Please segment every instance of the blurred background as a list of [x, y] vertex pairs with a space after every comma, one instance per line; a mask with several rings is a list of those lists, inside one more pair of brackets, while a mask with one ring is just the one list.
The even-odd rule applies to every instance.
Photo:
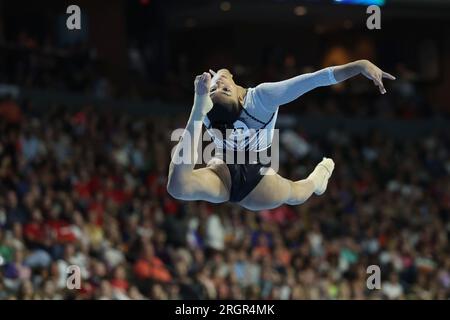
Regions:
[[[143, 0], [47, 1], [1, 0], [0, 13], [0, 299], [448, 299], [450, 295], [450, 118], [450, 0], [375, 0], [371, 1], [327, 0], [218, 1], [212, 0]], [[237, 83], [249, 88], [265, 81], [276, 81], [331, 65], [341, 64], [367, 58], [398, 79], [387, 83], [387, 95], [381, 95], [371, 82], [359, 77], [335, 86], [317, 89], [281, 109], [277, 126], [281, 131], [281, 174], [292, 179], [303, 179], [323, 156], [332, 156], [337, 166], [326, 193], [299, 206], [283, 206], [274, 210], [251, 212], [234, 205], [176, 201], [167, 194], [165, 186], [171, 147], [170, 132], [185, 125], [192, 105], [194, 76], [210, 69], [229, 68]], [[73, 3], [81, 7], [81, 30], [66, 29], [66, 8]], [[367, 30], [367, 4], [381, 5], [381, 30]], [[81, 290], [67, 290], [67, 266], [78, 265], [82, 272]], [[367, 266], [381, 266], [382, 289], [367, 290]]]

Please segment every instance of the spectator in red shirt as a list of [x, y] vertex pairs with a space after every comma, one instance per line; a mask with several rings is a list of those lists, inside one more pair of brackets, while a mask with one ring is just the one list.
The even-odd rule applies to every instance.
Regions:
[[169, 272], [166, 268], [164, 264], [158, 257], [154, 255], [154, 250], [152, 244], [145, 244], [142, 250], [141, 258], [135, 263], [134, 268], [134, 272], [138, 278], [145, 279], [151, 279], [156, 281], [165, 282], [169, 282], [172, 278]]
[[120, 265], [115, 268], [115, 269], [113, 273], [113, 279], [111, 280], [111, 284], [114, 289], [120, 290], [123, 292], [127, 292], [128, 288], [129, 288], [129, 284], [127, 280], [127, 275], [124, 266]]

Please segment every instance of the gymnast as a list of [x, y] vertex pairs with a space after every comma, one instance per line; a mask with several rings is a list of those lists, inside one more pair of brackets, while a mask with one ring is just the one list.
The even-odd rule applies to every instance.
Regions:
[[[229, 70], [221, 69], [216, 72], [210, 70], [196, 77], [194, 83], [195, 94], [193, 106], [183, 135], [174, 149], [169, 168], [167, 190], [174, 198], [188, 201], [201, 200], [213, 203], [232, 202], [250, 210], [273, 209], [283, 204], [298, 205], [303, 203], [313, 194], [322, 195], [325, 191], [335, 165], [332, 159], [325, 157], [305, 179], [293, 181], [281, 176], [266, 162], [260, 161], [257, 155], [270, 149], [279, 107], [288, 103], [318, 87], [333, 85], [360, 74], [373, 81], [382, 95], [386, 93], [382, 78], [395, 81], [395, 77], [383, 71], [368, 60], [359, 60], [343, 65], [328, 67], [315, 72], [303, 74], [283, 81], [262, 83], [252, 88], [245, 88], [235, 83]], [[194, 169], [199, 155], [197, 151], [202, 135], [194, 134], [202, 129], [203, 124], [211, 136], [216, 148], [215, 156], [207, 163], [206, 167]], [[239, 162], [226, 159], [236, 159], [236, 153], [255, 154], [252, 161], [248, 160]], [[190, 161], [181, 161], [187, 151]], [[187, 142], [183, 139], [188, 139], [189, 148], [185, 148]], [[226, 156], [229, 152], [233, 153], [233, 157]]]

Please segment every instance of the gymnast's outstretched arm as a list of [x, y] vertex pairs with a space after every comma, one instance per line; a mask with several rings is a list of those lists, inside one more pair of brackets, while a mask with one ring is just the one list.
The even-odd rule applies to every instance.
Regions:
[[343, 65], [330, 67], [311, 73], [304, 74], [285, 80], [277, 82], [269, 82], [260, 84], [255, 88], [257, 97], [259, 98], [266, 111], [274, 112], [278, 106], [286, 104], [296, 99], [302, 95], [318, 87], [332, 85], [346, 80], [359, 74], [361, 74], [373, 81], [376, 86], [378, 86], [382, 94], [386, 93], [382, 80], [383, 77], [391, 80], [395, 80], [395, 77], [383, 71], [367, 60], [359, 60]]

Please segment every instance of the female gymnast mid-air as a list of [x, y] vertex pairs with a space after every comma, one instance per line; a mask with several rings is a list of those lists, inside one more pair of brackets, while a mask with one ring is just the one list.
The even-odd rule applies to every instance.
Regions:
[[[273, 134], [279, 106], [286, 104], [317, 87], [333, 85], [360, 74], [373, 81], [383, 95], [386, 91], [382, 79], [396, 80], [393, 76], [366, 60], [359, 60], [344, 65], [328, 67], [312, 73], [303, 74], [280, 82], [262, 83], [253, 88], [245, 88], [236, 84], [231, 73], [226, 69], [220, 69], [217, 73], [211, 70], [196, 77], [194, 83], [195, 92], [193, 105], [189, 119], [180, 140], [176, 146], [171, 160], [168, 177], [167, 190], [175, 198], [188, 201], [201, 200], [213, 203], [234, 202], [249, 210], [259, 210], [275, 208], [283, 204], [294, 205], [302, 204], [314, 193], [319, 196], [324, 193], [334, 168], [333, 159], [324, 157], [305, 180], [292, 181], [277, 174], [271, 166], [259, 161], [230, 162], [219, 156], [230, 152], [252, 152], [257, 154], [272, 147]], [[194, 169], [198, 157], [197, 150], [203, 134], [194, 134], [201, 131], [203, 124], [211, 136], [216, 148], [216, 155], [202, 168]], [[181, 152], [188, 138], [189, 151], [192, 161], [182, 161]]]

